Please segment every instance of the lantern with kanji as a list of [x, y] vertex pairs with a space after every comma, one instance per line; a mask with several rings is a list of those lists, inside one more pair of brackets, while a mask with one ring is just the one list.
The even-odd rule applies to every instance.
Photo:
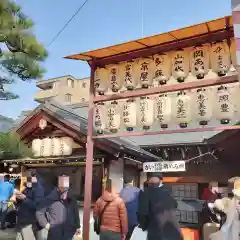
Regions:
[[161, 128], [165, 129], [168, 128], [169, 123], [171, 119], [171, 98], [166, 95], [166, 94], [162, 94], [158, 96], [155, 101], [155, 116], [157, 120], [160, 124]]
[[208, 72], [209, 70], [209, 45], [204, 45], [199, 46], [194, 46], [191, 52], [191, 71], [194, 76], [196, 76], [197, 79], [203, 79]]
[[221, 124], [228, 124], [233, 119], [235, 112], [235, 108], [233, 103], [232, 102], [232, 98], [230, 93], [226, 86], [220, 86], [217, 90], [217, 99], [215, 107], [215, 118], [221, 122]]
[[181, 49], [173, 53], [172, 58], [172, 74], [175, 79], [180, 83], [184, 82], [187, 77], [188, 77], [189, 73], [189, 51]]
[[108, 71], [109, 87], [112, 91], [113, 92], [118, 92], [120, 90], [121, 86], [120, 70], [120, 66], [116, 64], [112, 64], [114, 65], [108, 65], [107, 67]]
[[44, 148], [43, 151], [42, 156], [47, 157], [47, 156], [51, 156], [52, 154], [52, 139], [48, 137], [46, 138], [45, 138], [42, 140]]
[[112, 101], [109, 105], [107, 111], [107, 128], [110, 132], [115, 133], [119, 130], [121, 122], [121, 118], [120, 109], [119, 105], [117, 101]]
[[139, 82], [142, 88], [147, 88], [152, 85], [153, 75], [153, 60], [150, 58], [143, 58], [138, 61], [138, 68], [139, 78]]
[[67, 156], [71, 155], [72, 154], [73, 144], [74, 142], [72, 138], [68, 137], [62, 137], [61, 140], [61, 145], [62, 155]]
[[196, 119], [199, 123], [199, 125], [204, 126], [208, 124], [212, 117], [212, 105], [211, 96], [209, 92], [205, 89], [199, 89], [197, 90], [196, 99], [196, 104], [194, 104], [196, 107]]
[[121, 65], [121, 70], [123, 82], [123, 86], [128, 90], [133, 90], [135, 89], [137, 84], [136, 71], [136, 65], [134, 61], [126, 61], [128, 62], [123, 62]]
[[140, 97], [139, 107], [140, 112], [139, 116], [140, 116], [139, 122], [141, 126], [144, 130], [149, 130], [152, 125], [153, 125], [154, 117], [154, 100], [149, 97]]
[[231, 64], [230, 57], [230, 53], [228, 45], [226, 41], [222, 41], [220, 42], [216, 42], [212, 44], [210, 57], [211, 61], [211, 63], [212, 71], [218, 74], [219, 77], [224, 76], [226, 75], [230, 68]]
[[176, 123], [179, 124], [180, 128], [186, 128], [191, 120], [191, 110], [190, 97], [183, 91], [182, 91], [178, 93], [176, 98], [175, 100], [174, 109], [175, 107], [174, 113], [175, 111], [174, 115]]
[[126, 128], [127, 131], [133, 131], [137, 124], [137, 116], [136, 101], [133, 99], [128, 99], [123, 105], [123, 110], [122, 115], [123, 123]]
[[52, 139], [52, 155], [55, 156], [59, 156], [63, 155], [61, 153], [61, 139], [57, 137], [53, 138]]
[[104, 94], [107, 90], [108, 84], [107, 86], [108, 78], [108, 72], [106, 68], [97, 68], [95, 71], [94, 79], [94, 83], [95, 91], [100, 95], [104, 95]]
[[171, 59], [169, 55], [165, 54], [158, 54], [153, 57], [154, 59], [154, 67], [153, 65], [154, 71], [154, 75], [153, 77], [155, 81], [156, 81], [161, 85], [162, 85], [166, 84], [169, 79], [171, 75]]
[[32, 142], [32, 150], [34, 157], [39, 157], [40, 155], [41, 148], [42, 144], [42, 140], [40, 139], [34, 139]]
[[94, 119], [94, 128], [98, 134], [102, 134], [104, 130], [106, 127], [105, 123], [106, 119], [106, 107], [104, 103], [102, 102], [95, 104]]
[[236, 50], [236, 46], [234, 38], [232, 38], [231, 41], [230, 49], [231, 61], [233, 66], [236, 67], [237, 63]]

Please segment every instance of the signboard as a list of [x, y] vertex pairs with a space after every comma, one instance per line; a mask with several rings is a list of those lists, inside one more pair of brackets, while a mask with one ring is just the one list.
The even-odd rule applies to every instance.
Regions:
[[186, 171], [185, 161], [164, 161], [160, 162], [147, 162], [143, 163], [143, 171], [146, 172], [181, 172]]

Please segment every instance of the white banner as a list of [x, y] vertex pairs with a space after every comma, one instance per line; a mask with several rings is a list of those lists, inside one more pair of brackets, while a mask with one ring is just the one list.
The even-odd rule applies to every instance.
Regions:
[[147, 162], [143, 163], [143, 171], [146, 172], [181, 172], [186, 171], [185, 161], [164, 161], [160, 162]]

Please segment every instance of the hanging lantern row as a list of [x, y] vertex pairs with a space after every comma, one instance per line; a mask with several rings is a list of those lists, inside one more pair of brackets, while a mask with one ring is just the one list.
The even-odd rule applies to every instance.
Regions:
[[221, 124], [227, 124], [235, 117], [235, 111], [238, 99], [233, 97], [229, 90], [226, 86], [221, 86], [216, 89], [198, 89], [195, 94], [190, 95], [183, 91], [177, 93], [177, 96], [171, 97], [166, 94], [162, 94], [157, 97], [148, 96], [144, 97], [140, 97], [138, 101], [133, 98], [129, 99], [122, 103], [121, 102], [113, 101], [109, 103], [99, 103], [95, 106], [94, 123], [94, 127], [97, 132], [101, 134], [106, 130], [110, 131], [112, 133], [116, 133], [123, 127], [128, 131], [132, 131], [136, 128], [139, 127], [144, 130], [148, 130], [157, 122], [162, 129], [167, 129], [171, 123], [176, 124], [181, 128], [187, 128], [190, 122], [197, 121], [202, 126], [206, 126], [213, 119], [219, 120]]
[[36, 157], [40, 157], [57, 156], [67, 156], [72, 154], [73, 140], [73, 139], [69, 137], [55, 138], [47, 138], [49, 137], [42, 139], [34, 139], [32, 142], [32, 150], [35, 158]]
[[137, 59], [133, 61], [122, 62], [118, 64], [109, 65], [104, 68], [97, 68], [95, 72], [95, 89], [98, 94], [102, 95], [109, 89], [113, 92], [119, 92], [123, 87], [129, 90], [133, 90], [138, 87], [147, 88], [157, 81], [161, 85], [167, 84], [171, 76], [178, 82], [180, 83], [184, 82], [190, 73], [198, 79], [204, 79], [210, 69], [221, 77], [226, 75], [230, 69], [231, 65], [236, 66], [236, 52], [235, 41], [231, 39], [231, 44], [230, 49], [226, 41], [217, 42], [210, 44], [201, 45], [186, 49], [180, 49], [174, 52], [153, 55], [153, 57]]

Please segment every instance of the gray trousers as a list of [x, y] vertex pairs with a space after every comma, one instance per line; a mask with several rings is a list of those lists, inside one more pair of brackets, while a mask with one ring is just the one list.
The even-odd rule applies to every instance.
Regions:
[[36, 240], [36, 232], [33, 226], [32, 225], [31, 223], [30, 225], [26, 225], [26, 226], [19, 227], [16, 237], [16, 240]]
[[121, 240], [122, 238], [122, 234], [120, 233], [109, 231], [104, 231], [100, 233], [100, 240]]

